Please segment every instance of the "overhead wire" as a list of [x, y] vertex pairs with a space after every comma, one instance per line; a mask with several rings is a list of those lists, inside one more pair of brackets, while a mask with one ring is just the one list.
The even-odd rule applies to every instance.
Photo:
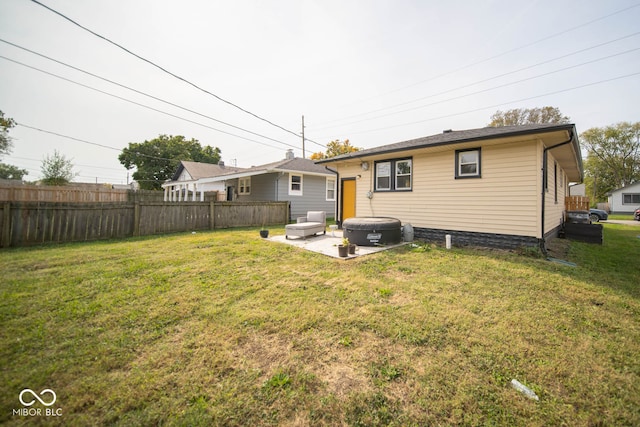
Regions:
[[[356, 114], [338, 119], [333, 120], [324, 123], [329, 123], [346, 120], [371, 114], [410, 104], [470, 87], [493, 80], [520, 72], [563, 59], [616, 42], [639, 35], [640, 32], [634, 32], [634, 33], [581, 49], [540, 62], [504, 73], [496, 75], [442, 91], [411, 100], [365, 112]], [[352, 121], [331, 126], [315, 127], [310, 128], [315, 131], [337, 127], [360, 122], [360, 121]], [[361, 121], [370, 120], [385, 116], [375, 116], [375, 117], [362, 120]], [[397, 114], [395, 112], [388, 115]], [[405, 112], [410, 110], [401, 110]]]
[[[409, 108], [375, 116], [330, 127], [328, 128], [340, 127], [372, 120], [376, 120], [382, 118], [403, 113], [460, 99], [503, 88], [554, 74], [609, 59], [640, 50], [640, 47], [602, 57], [588, 61], [551, 71], [522, 79], [510, 82], [484, 89], [437, 101]], [[442, 92], [440, 94], [451, 92], [455, 90], [451, 90]], [[483, 81], [491, 80], [490, 78]], [[423, 99], [433, 97], [430, 96]]]
[[580, 89], [587, 87], [605, 83], [635, 76], [640, 75], [640, 71], [631, 73], [607, 79], [597, 81], [576, 86], [533, 96], [508, 101], [464, 111], [416, 121], [374, 129], [358, 132], [353, 132], [350, 134], [363, 134], [385, 130], [400, 127], [408, 126], [427, 122], [471, 113], [499, 107], [506, 105], [530, 100]]
[[169, 105], [225, 125], [278, 143], [287, 144], [278, 140], [249, 130], [232, 124], [182, 106], [128, 86], [90, 72], [64, 62], [27, 48], [0, 38], [0, 42], [4, 43], [51, 61], [93, 77], [134, 92]]
[[[97, 92], [147, 109], [172, 117], [228, 135], [245, 140], [249, 141], [269, 147], [279, 149], [279, 147], [232, 133], [183, 117], [140, 103], [93, 87], [50, 72], [15, 60], [2, 55], [0, 55], [0, 58], [14, 63], [40, 72], [68, 82]], [[279, 143], [296, 149], [298, 149], [298, 147], [294, 145], [282, 142]]]
[[[298, 133], [290, 130], [244, 108], [207, 90], [192, 82], [172, 72], [150, 60], [130, 50], [106, 37], [101, 35], [77, 22], [64, 14], [44, 4], [37, 0], [30, 0], [33, 2], [66, 20], [71, 23], [80, 28], [116, 47], [156, 68], [169, 75], [195, 88], [200, 91], [213, 97], [249, 115], [295, 136], [300, 137], [302, 136]], [[310, 140], [311, 141], [326, 148], [327, 147], [314, 141]]]
[[492, 56], [468, 63], [464, 65], [429, 78], [411, 84], [400, 88], [394, 89], [367, 99], [368, 100], [374, 99], [382, 96], [400, 91], [425, 83], [439, 79], [450, 75], [490, 61], [520, 50], [524, 49], [573, 31], [611, 17], [637, 7], [640, 6], [640, 2], [608, 14], [569, 28], [567, 28], [561, 31], [541, 38], [536, 40], [502, 52]]

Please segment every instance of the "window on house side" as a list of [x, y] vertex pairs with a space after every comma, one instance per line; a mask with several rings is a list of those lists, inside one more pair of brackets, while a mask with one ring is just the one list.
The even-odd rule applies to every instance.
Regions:
[[640, 204], [640, 194], [637, 194], [630, 193], [626, 194], [623, 194], [623, 204]]
[[289, 177], [289, 195], [300, 195], [300, 197], [303, 193], [303, 179], [302, 175], [290, 174]]
[[467, 150], [459, 150], [455, 152], [456, 170], [455, 178], [472, 178], [481, 176], [481, 150], [479, 149]]
[[329, 201], [335, 201], [335, 196], [336, 180], [333, 178], [327, 178], [326, 181], [326, 200]]
[[385, 161], [375, 162], [375, 191], [412, 191], [412, 158], [402, 158]]
[[412, 161], [409, 159], [406, 160], [399, 160], [395, 162], [395, 174], [396, 178], [395, 183], [395, 190], [411, 190]]
[[242, 195], [249, 195], [251, 191], [251, 180], [250, 176], [245, 178], [239, 178], [239, 194]]
[[391, 190], [391, 162], [380, 162], [376, 164], [376, 191], [387, 191]]

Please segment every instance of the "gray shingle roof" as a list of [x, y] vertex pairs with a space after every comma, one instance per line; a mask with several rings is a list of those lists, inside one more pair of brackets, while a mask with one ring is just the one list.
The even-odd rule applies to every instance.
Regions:
[[317, 161], [318, 164], [329, 163], [341, 160], [364, 157], [370, 155], [391, 153], [396, 152], [427, 147], [432, 147], [442, 145], [449, 145], [473, 141], [523, 135], [557, 131], [562, 130], [573, 131], [575, 128], [573, 124], [532, 124], [530, 125], [496, 127], [488, 127], [475, 129], [456, 131], [445, 131], [439, 134], [381, 146], [363, 150]]
[[244, 168], [233, 167], [229, 166], [223, 166], [216, 164], [188, 161], [181, 161], [180, 165], [177, 169], [172, 178], [173, 182], [177, 180], [182, 172], [185, 169], [194, 180], [203, 178], [235, 173], [242, 171]]

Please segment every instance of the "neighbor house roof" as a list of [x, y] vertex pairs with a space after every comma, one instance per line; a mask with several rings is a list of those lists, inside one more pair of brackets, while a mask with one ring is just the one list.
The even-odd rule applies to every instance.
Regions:
[[606, 195], [610, 195], [617, 192], [621, 191], [626, 190], [632, 187], [636, 187], [639, 183], [640, 185], [640, 181], [637, 181], [635, 182], [620, 188], [611, 191]]
[[190, 161], [181, 161], [176, 171], [172, 177], [171, 181], [177, 181], [184, 170], [186, 170], [193, 180], [226, 174], [238, 172], [244, 169], [244, 168], [226, 166], [223, 164], [214, 164]]
[[271, 163], [247, 168], [239, 171], [213, 177], [207, 177], [202, 181], [211, 182], [225, 180], [276, 172], [299, 172], [308, 175], [330, 176], [335, 175], [334, 171], [324, 166], [319, 165], [309, 159], [297, 158], [286, 159]]
[[[582, 177], [582, 160], [575, 124], [531, 124], [516, 126], [492, 127], [456, 131], [446, 130], [439, 134], [395, 143], [362, 150], [316, 161], [320, 164], [328, 164], [348, 160], [425, 148], [452, 145], [501, 138], [506, 138], [545, 134], [556, 132], [564, 132], [568, 134], [572, 149], [571, 155], [575, 170], [571, 177], [576, 181], [580, 181]], [[547, 146], [545, 141], [546, 148], [550, 148], [554, 143]]]

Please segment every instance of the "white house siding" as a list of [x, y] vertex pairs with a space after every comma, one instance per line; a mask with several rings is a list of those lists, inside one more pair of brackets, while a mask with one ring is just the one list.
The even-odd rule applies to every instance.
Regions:
[[[541, 183], [538, 144], [536, 141], [482, 146], [481, 161], [481, 178], [455, 179], [455, 150], [450, 147], [447, 151], [413, 154], [413, 190], [409, 192], [375, 192], [370, 202], [365, 195], [373, 186], [373, 166], [366, 173], [356, 165], [350, 168], [340, 168], [341, 177], [362, 175], [356, 182], [357, 199], [356, 216], [388, 216], [398, 218], [404, 223], [410, 223], [415, 227], [472, 232], [503, 234], [536, 237], [540, 236], [540, 214], [538, 204]], [[406, 156], [399, 153], [385, 158], [401, 158]]]
[[633, 213], [636, 209], [640, 208], [640, 203], [625, 204], [623, 198], [623, 194], [640, 194], [640, 182], [637, 182], [626, 187], [613, 191], [609, 197], [609, 202], [610, 208], [612, 213], [621, 214], [629, 214]]

